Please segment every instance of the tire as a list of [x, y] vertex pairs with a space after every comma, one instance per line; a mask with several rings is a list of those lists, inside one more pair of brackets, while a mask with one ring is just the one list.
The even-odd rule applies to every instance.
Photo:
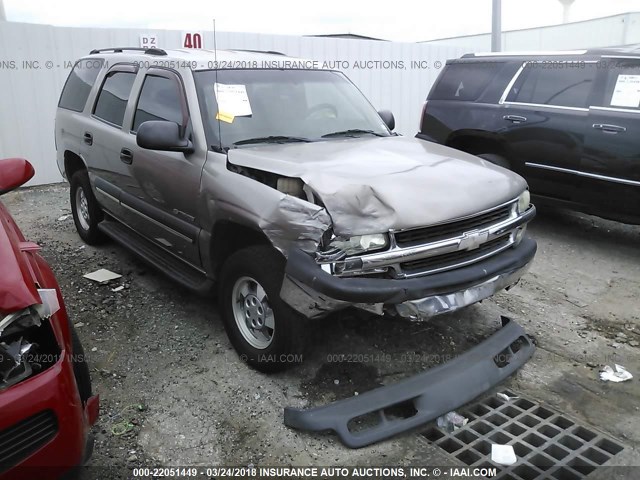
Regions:
[[92, 390], [90, 373], [83, 348], [75, 329], [70, 323], [69, 327], [71, 332], [72, 346], [72, 361], [73, 369], [80, 397], [83, 404], [92, 396]]
[[490, 162], [501, 167], [511, 170], [511, 166], [509, 161], [505, 158], [499, 155], [490, 153], [484, 153], [482, 154], [478, 154], [477, 156]]
[[266, 373], [281, 371], [302, 362], [305, 343], [305, 327], [306, 319], [295, 311], [280, 298], [280, 291], [284, 274], [285, 261], [281, 254], [269, 246], [253, 246], [235, 252], [224, 264], [220, 275], [219, 304], [225, 329], [230, 341], [242, 360], [257, 370]]
[[75, 225], [78, 233], [85, 243], [92, 245], [101, 243], [105, 240], [105, 236], [98, 228], [98, 223], [103, 220], [104, 215], [92, 191], [86, 170], [80, 170], [73, 174], [71, 178], [70, 198], [71, 208]]

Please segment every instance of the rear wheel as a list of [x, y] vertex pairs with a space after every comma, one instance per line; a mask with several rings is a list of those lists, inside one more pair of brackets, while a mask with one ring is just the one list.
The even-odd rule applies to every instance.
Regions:
[[482, 154], [478, 154], [477, 156], [486, 160], [494, 164], [507, 169], [511, 169], [510, 163], [507, 159], [500, 155], [489, 153], [484, 153]]
[[295, 311], [280, 298], [280, 290], [284, 273], [284, 258], [270, 246], [253, 246], [238, 251], [229, 258], [223, 267], [220, 279], [219, 303], [226, 332], [231, 342], [243, 361], [259, 371], [266, 372], [280, 371], [301, 362], [305, 344], [305, 318]]
[[86, 170], [78, 170], [71, 178], [70, 199], [71, 207], [75, 225], [79, 235], [86, 243], [91, 245], [103, 242], [105, 238], [104, 234], [98, 229], [98, 224], [103, 218], [103, 213], [91, 189], [88, 175]]

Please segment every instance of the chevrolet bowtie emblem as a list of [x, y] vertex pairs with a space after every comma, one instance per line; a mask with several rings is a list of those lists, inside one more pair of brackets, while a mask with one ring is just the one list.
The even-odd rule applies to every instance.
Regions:
[[480, 231], [476, 230], [474, 231], [466, 232], [464, 233], [459, 245], [459, 250], [468, 250], [466, 251], [477, 249], [480, 245], [484, 243], [488, 240], [489, 232], [485, 230], [486, 231]]

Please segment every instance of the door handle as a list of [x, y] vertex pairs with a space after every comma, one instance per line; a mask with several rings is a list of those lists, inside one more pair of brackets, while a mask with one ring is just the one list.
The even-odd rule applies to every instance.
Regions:
[[502, 119], [510, 121], [514, 123], [523, 123], [527, 121], [527, 118], [523, 116], [515, 115], [506, 115], [502, 117], [504, 118]]
[[132, 164], [133, 158], [133, 154], [129, 149], [123, 148], [122, 149], [120, 153], [120, 158], [122, 162], [128, 164]]
[[84, 143], [89, 144], [87, 145], [92, 145], [93, 141], [93, 135], [89, 132], [85, 132], [83, 136]]
[[605, 133], [612, 134], [616, 134], [620, 132], [624, 132], [626, 131], [626, 127], [618, 126], [619, 125], [603, 124], [593, 124], [593, 128], [596, 129], [601, 130]]

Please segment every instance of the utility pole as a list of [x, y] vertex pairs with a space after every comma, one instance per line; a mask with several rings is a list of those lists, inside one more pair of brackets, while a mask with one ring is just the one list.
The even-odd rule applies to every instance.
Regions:
[[492, 23], [491, 44], [491, 48], [492, 52], [498, 52], [502, 50], [502, 40], [501, 17], [501, 0], [492, 0]]
[[563, 6], [563, 23], [568, 23], [570, 20], [570, 13], [571, 7], [575, 0], [560, 0], [560, 2]]

